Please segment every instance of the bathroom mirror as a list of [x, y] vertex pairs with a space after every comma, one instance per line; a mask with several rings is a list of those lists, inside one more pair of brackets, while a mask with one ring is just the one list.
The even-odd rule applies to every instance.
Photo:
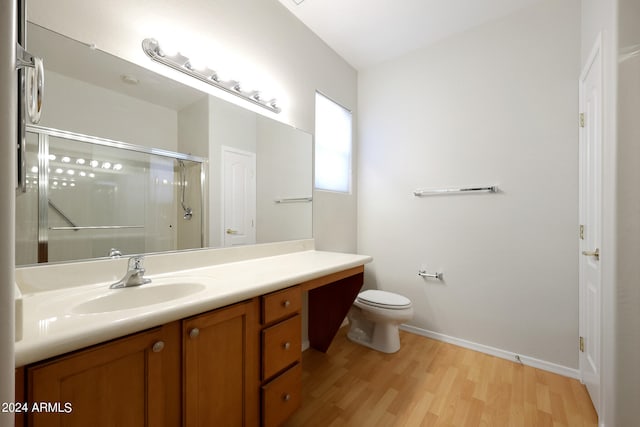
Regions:
[[[25, 265], [40, 261], [75, 261], [109, 256], [112, 248], [124, 256], [140, 253], [263, 243], [312, 237], [312, 138], [309, 134], [192, 88], [32, 23], [27, 23], [27, 49], [45, 60], [45, 92], [42, 119], [39, 126], [31, 128], [27, 134], [30, 187], [26, 193], [17, 193], [16, 265]], [[97, 160], [98, 171], [105, 172], [105, 163], [112, 166], [95, 187], [86, 187], [80, 196], [79, 173], [90, 174], [89, 163], [67, 170], [60, 162], [64, 156], [75, 162]], [[56, 157], [47, 168], [47, 180], [38, 180], [37, 171], [42, 153], [42, 134], [48, 135], [47, 148]], [[67, 180], [63, 191], [61, 178], [54, 183], [58, 169]], [[46, 211], [51, 222], [43, 224], [38, 212]], [[48, 198], [42, 198], [43, 186], [48, 190]], [[95, 214], [90, 213], [89, 205], [97, 207]], [[90, 145], [96, 139], [98, 146]]]

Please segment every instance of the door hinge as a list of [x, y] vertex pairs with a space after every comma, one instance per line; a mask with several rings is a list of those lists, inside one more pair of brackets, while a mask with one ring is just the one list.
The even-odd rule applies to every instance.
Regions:
[[585, 118], [584, 113], [579, 113], [579, 126], [583, 128], [585, 127]]
[[582, 240], [584, 240], [584, 225], [580, 225], [579, 228], [579, 238]]
[[579, 339], [579, 346], [580, 352], [584, 352], [584, 337], [580, 336]]

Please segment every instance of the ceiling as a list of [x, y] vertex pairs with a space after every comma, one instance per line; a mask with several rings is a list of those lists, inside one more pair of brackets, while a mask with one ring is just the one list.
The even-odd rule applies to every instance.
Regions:
[[542, 0], [301, 0], [278, 0], [309, 28], [356, 69], [361, 70], [376, 64], [399, 56], [479, 25], [502, 17]]

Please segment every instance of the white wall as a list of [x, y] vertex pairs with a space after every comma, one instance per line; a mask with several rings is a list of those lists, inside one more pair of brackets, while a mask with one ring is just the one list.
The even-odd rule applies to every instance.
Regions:
[[[399, 292], [411, 298], [415, 307], [413, 326], [577, 369], [578, 303], [577, 109], [580, 42], [579, 1], [546, 1], [495, 22], [486, 24], [429, 47], [360, 72], [358, 90], [360, 149], [358, 183], [358, 252], [370, 254], [375, 259], [365, 278], [367, 286]], [[416, 198], [411, 194], [414, 189], [499, 184], [500, 193]], [[421, 279], [416, 274], [419, 268], [444, 272], [445, 282]]]
[[40, 125], [139, 145], [177, 151], [177, 111], [131, 97], [68, 77], [46, 69], [46, 93]]
[[[17, 96], [15, 62], [15, 49], [17, 29], [17, 1], [2, 1], [0, 5], [0, 101], [0, 164], [1, 184], [0, 191], [0, 240], [3, 244], [0, 254], [0, 395], [0, 402], [14, 402], [14, 318], [15, 248], [14, 244], [15, 234], [15, 196], [16, 152], [14, 143], [17, 139], [16, 127], [17, 121]], [[14, 422], [14, 414], [7, 412], [0, 412], [0, 426], [11, 426]]]
[[637, 364], [640, 359], [640, 262], [640, 192], [638, 188], [640, 181], [640, 124], [638, 118], [640, 111], [640, 3], [636, 0], [619, 0], [618, 21], [619, 26], [618, 39], [618, 51], [624, 59], [620, 60], [618, 64], [617, 134], [618, 138], [617, 169], [617, 263], [616, 267], [617, 279], [616, 299], [617, 303], [616, 349], [617, 353], [615, 361], [618, 398], [614, 409], [617, 419], [615, 425], [625, 426], [637, 424], [640, 417], [640, 369]]
[[[194, 81], [151, 61], [140, 48], [141, 41], [148, 37], [174, 42], [179, 46], [201, 45], [204, 52], [210, 52], [210, 63], [220, 68], [235, 68], [230, 76], [240, 78], [249, 73], [247, 80], [262, 80], [258, 87], [274, 94], [281, 102], [283, 112], [278, 116], [246, 103], [241, 103], [246, 107], [310, 132], [314, 129], [314, 102], [315, 90], [319, 90], [352, 110], [356, 107], [357, 72], [275, 0], [221, 0], [217, 1], [197, 0], [186, 3], [176, 0], [158, 0], [151, 8], [147, 3], [124, 0], [68, 0], [63, 3], [44, 0], [30, 0], [28, 15], [33, 22], [88, 43], [94, 43], [98, 48], [235, 103], [237, 98], [218, 91], [203, 83]], [[314, 232], [318, 248], [355, 251], [356, 199], [354, 195], [338, 196], [331, 194], [318, 195], [314, 202]], [[336, 211], [341, 213], [338, 227], [332, 219]]]
[[289, 126], [261, 117], [257, 117], [257, 195], [256, 206], [257, 218], [256, 239], [257, 243], [265, 243], [277, 241], [307, 239], [312, 237], [312, 204], [307, 202], [293, 203], [275, 203], [276, 199], [312, 196], [313, 181], [310, 160], [312, 156], [312, 136]]

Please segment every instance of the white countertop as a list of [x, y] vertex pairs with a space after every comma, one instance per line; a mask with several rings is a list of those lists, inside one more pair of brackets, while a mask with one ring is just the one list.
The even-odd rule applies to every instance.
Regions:
[[[134, 288], [109, 290], [110, 282], [96, 283], [84, 286], [62, 287], [25, 293], [23, 288], [22, 303], [22, 339], [15, 344], [16, 367], [21, 366], [149, 328], [238, 302], [336, 272], [363, 265], [371, 261], [370, 256], [309, 250], [224, 263], [154, 275], [149, 267], [145, 276], [152, 279], [152, 283]], [[103, 296], [118, 293], [148, 292], [144, 288], [182, 283], [191, 285], [197, 292], [168, 301], [121, 310], [86, 314], [78, 313], [77, 306]]]

